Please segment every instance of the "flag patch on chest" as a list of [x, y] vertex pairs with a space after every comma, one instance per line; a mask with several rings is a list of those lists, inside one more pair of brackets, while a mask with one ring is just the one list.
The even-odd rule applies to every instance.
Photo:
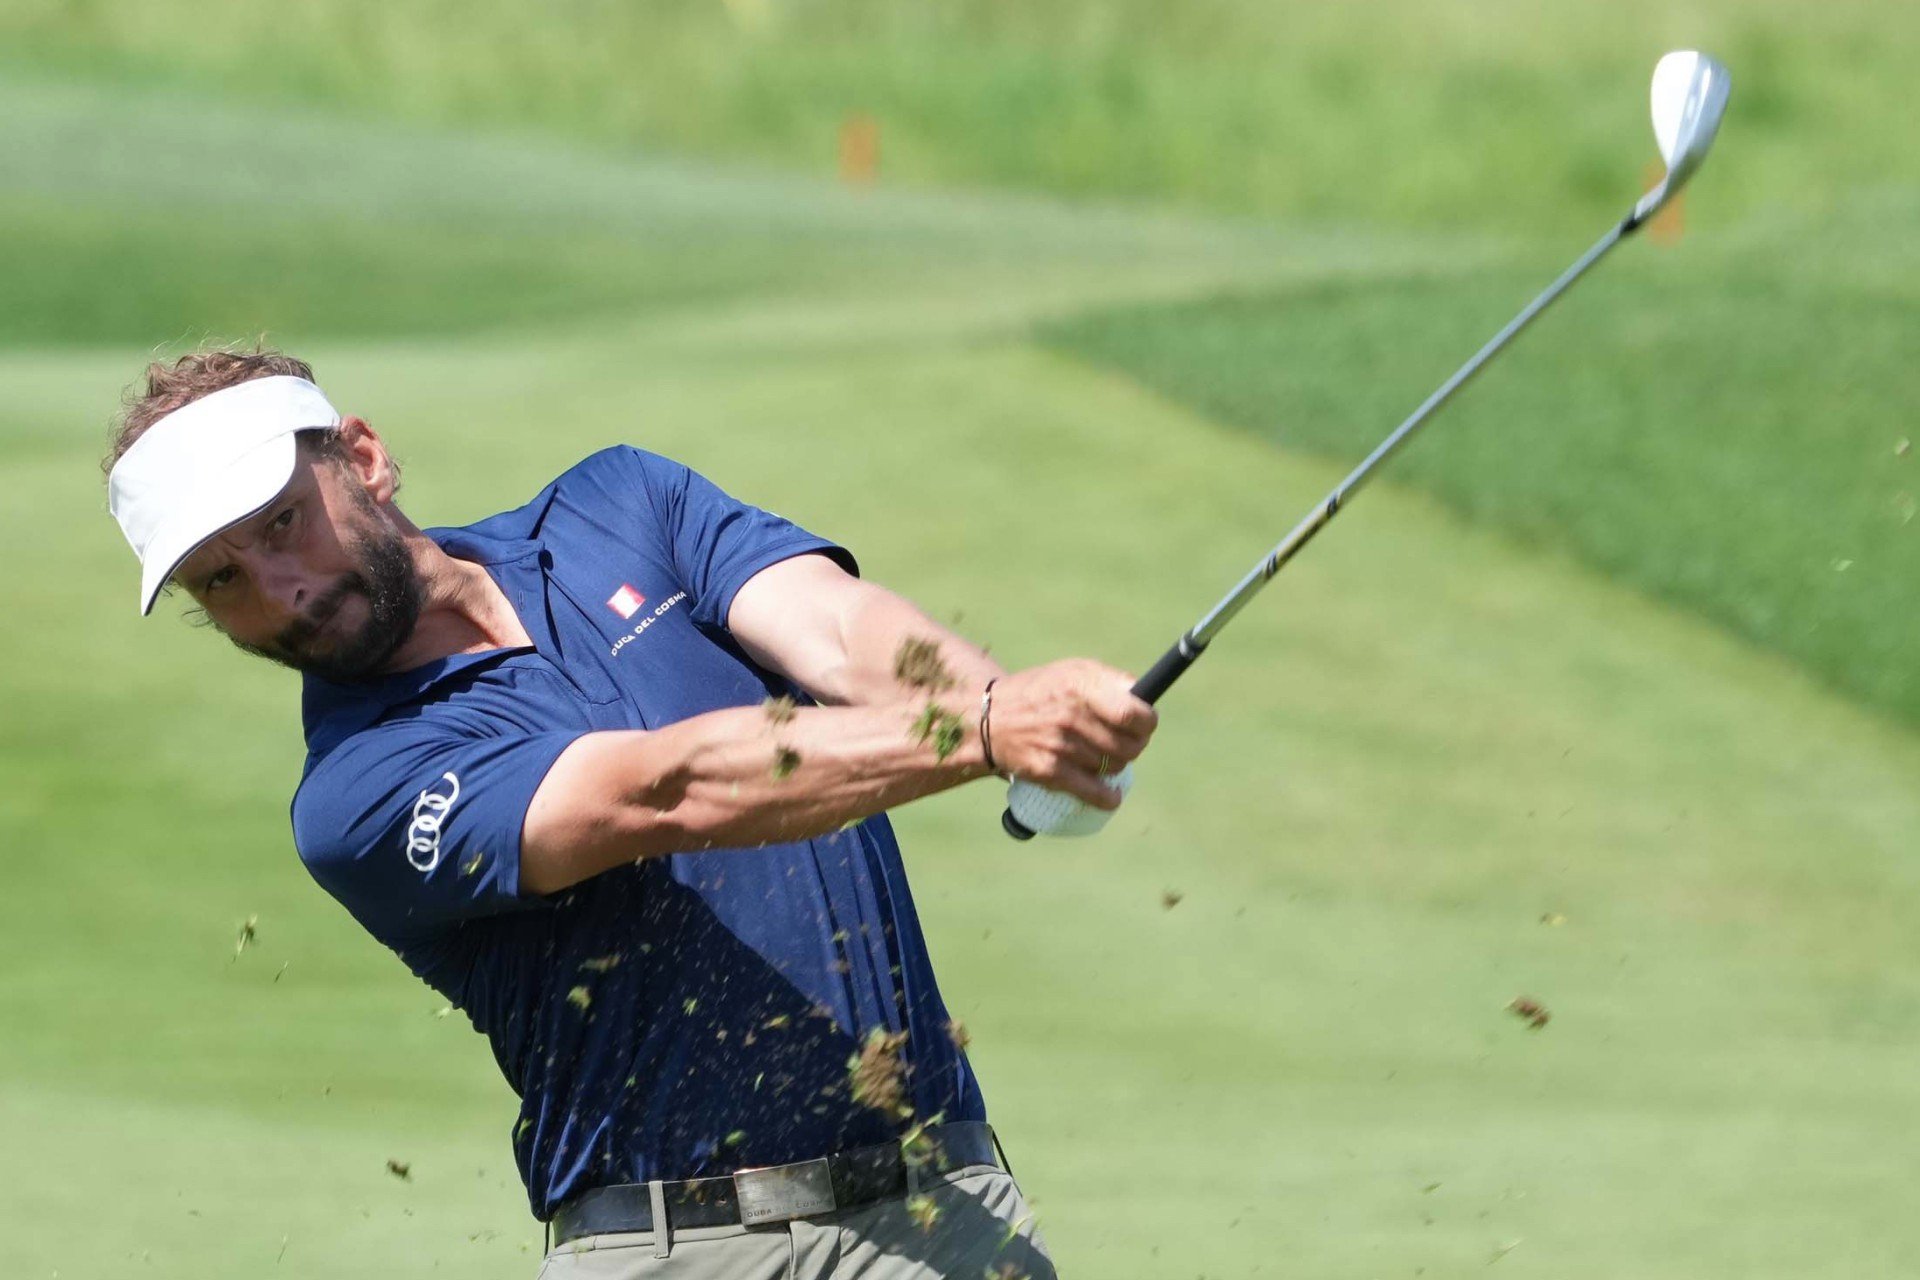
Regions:
[[629, 584], [624, 584], [608, 599], [607, 605], [624, 619], [629, 619], [647, 602], [645, 597]]

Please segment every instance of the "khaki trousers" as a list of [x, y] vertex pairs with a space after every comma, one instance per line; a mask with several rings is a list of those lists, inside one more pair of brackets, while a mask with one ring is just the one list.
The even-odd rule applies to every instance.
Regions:
[[923, 1178], [922, 1199], [896, 1198], [833, 1214], [756, 1227], [730, 1226], [670, 1230], [663, 1242], [648, 1233], [590, 1235], [561, 1245], [548, 1254], [536, 1280], [984, 1280], [1057, 1280], [1057, 1274], [1011, 1174], [983, 1164]]

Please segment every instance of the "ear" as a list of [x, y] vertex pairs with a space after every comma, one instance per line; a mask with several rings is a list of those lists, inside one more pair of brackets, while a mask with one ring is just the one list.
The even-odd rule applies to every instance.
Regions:
[[346, 457], [347, 469], [375, 503], [383, 505], [391, 502], [398, 487], [398, 473], [384, 444], [367, 421], [355, 416], [345, 416], [340, 424], [339, 443]]

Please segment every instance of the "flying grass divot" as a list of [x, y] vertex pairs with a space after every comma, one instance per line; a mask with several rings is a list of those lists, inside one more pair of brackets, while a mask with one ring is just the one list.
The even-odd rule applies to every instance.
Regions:
[[907, 1040], [907, 1032], [890, 1032], [875, 1027], [862, 1044], [859, 1052], [848, 1060], [849, 1081], [853, 1101], [895, 1119], [906, 1120], [912, 1117], [913, 1109], [906, 1099], [905, 1084], [906, 1067], [900, 1055]]
[[922, 744], [931, 743], [939, 760], [944, 761], [959, 747], [964, 738], [964, 724], [957, 715], [937, 703], [930, 702], [913, 724], [911, 731], [914, 740]]
[[945, 663], [938, 642], [922, 637], [908, 637], [903, 639], [896, 651], [894, 662], [895, 677], [904, 685], [937, 693], [953, 688], [957, 683]]
[[[915, 1120], [915, 1109], [907, 1097], [906, 1078], [908, 1068], [900, 1055], [909, 1038], [906, 1031], [891, 1032], [877, 1026], [867, 1036], [857, 1053], [848, 1059], [849, 1084], [852, 1100], [904, 1125]], [[927, 1128], [940, 1123], [940, 1114], [912, 1124], [900, 1137], [901, 1156], [912, 1168], [924, 1167], [936, 1158], [937, 1151], [927, 1139]], [[931, 1232], [940, 1217], [939, 1205], [929, 1196], [916, 1191], [905, 1202], [906, 1211], [922, 1232]], [[957, 1047], [964, 1049], [967, 1039], [964, 1029], [955, 1021], [948, 1021], [947, 1033]]]
[[1551, 1014], [1541, 1002], [1531, 997], [1522, 996], [1516, 998], [1507, 1005], [1507, 1010], [1526, 1022], [1530, 1030], [1538, 1030], [1544, 1028], [1550, 1020]]
[[904, 1204], [906, 1211], [923, 1233], [931, 1233], [939, 1218], [940, 1212], [938, 1204], [928, 1195], [922, 1193], [908, 1197]]
[[[937, 1173], [949, 1172], [951, 1166], [929, 1138], [928, 1129], [940, 1123], [942, 1116], [937, 1115], [915, 1123], [899, 1139], [901, 1158], [910, 1171], [924, 1170], [931, 1165]], [[928, 1193], [917, 1191], [907, 1197], [903, 1207], [922, 1232], [930, 1233], [941, 1217], [941, 1209]], [[910, 1106], [902, 1118], [911, 1118]]]
[[[902, 640], [894, 656], [895, 679], [910, 689], [925, 690], [931, 695], [954, 688], [957, 682], [945, 663], [938, 642], [920, 637], [909, 637]], [[932, 745], [938, 759], [943, 762], [964, 742], [965, 727], [959, 716], [930, 696], [927, 704], [910, 729], [910, 736], [918, 743]]]
[[236, 959], [257, 941], [258, 914], [248, 916], [239, 929], [237, 934], [233, 958]]
[[[789, 745], [776, 743], [775, 753], [769, 768], [772, 779], [782, 781], [791, 776], [803, 761], [800, 754]], [[766, 699], [761, 706], [771, 728], [777, 728], [792, 721], [796, 713], [796, 704], [790, 696], [783, 695], [779, 697]]]

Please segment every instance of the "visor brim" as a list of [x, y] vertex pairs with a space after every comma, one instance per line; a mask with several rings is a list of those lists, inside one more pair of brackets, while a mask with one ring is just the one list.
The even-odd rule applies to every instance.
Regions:
[[164, 522], [142, 554], [142, 580], [140, 590], [140, 614], [148, 615], [162, 590], [184, 560], [224, 529], [263, 510], [285, 489], [292, 478], [298, 454], [295, 432], [288, 432], [269, 439], [240, 455], [215, 475], [196, 486], [192, 495], [183, 499], [180, 512]]

